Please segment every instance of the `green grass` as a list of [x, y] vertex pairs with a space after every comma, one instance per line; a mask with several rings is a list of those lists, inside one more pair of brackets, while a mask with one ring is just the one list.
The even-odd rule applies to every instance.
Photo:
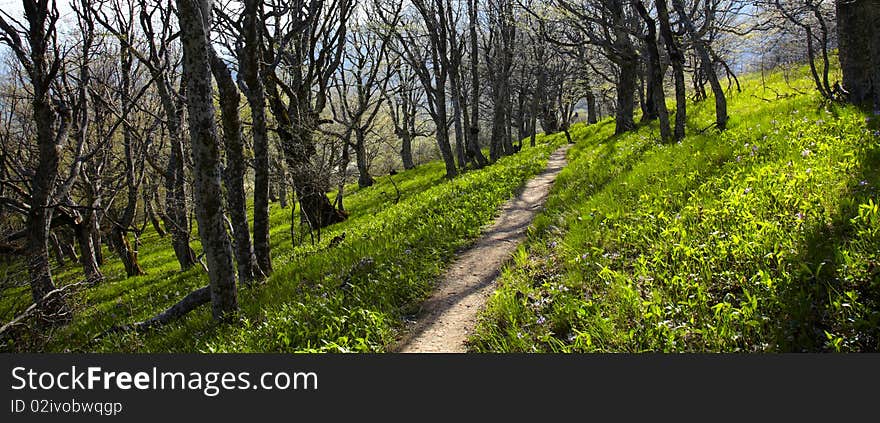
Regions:
[[[148, 275], [126, 278], [120, 261], [108, 253], [108, 264], [102, 267], [108, 282], [74, 295], [75, 321], [48, 334], [36, 328], [21, 332], [1, 347], [8, 351], [228, 352], [283, 351], [382, 351], [393, 342], [406, 317], [414, 313], [433, 288], [434, 280], [455, 253], [478, 237], [482, 227], [490, 223], [498, 206], [513, 195], [523, 183], [544, 169], [549, 154], [565, 140], [561, 136], [541, 137], [541, 143], [480, 170], [470, 171], [447, 182], [443, 162], [432, 162], [394, 176], [401, 193], [401, 202], [394, 204], [395, 191], [387, 176], [377, 177], [377, 184], [366, 189], [346, 188], [345, 207], [351, 214], [347, 221], [323, 229], [320, 243], [294, 246], [290, 235], [290, 212], [273, 203], [270, 213], [274, 273], [263, 285], [239, 290], [240, 317], [235, 323], [223, 325], [212, 323], [208, 305], [200, 308], [183, 319], [156, 330], [108, 336], [96, 343], [90, 340], [112, 325], [143, 320], [170, 306], [192, 290], [207, 284], [207, 277], [199, 267], [181, 273], [167, 237], [161, 238], [151, 229], [141, 238], [140, 261]], [[30, 295], [26, 287], [7, 289], [0, 304], [0, 310], [17, 311], [28, 305]], [[59, 284], [75, 282], [82, 276], [78, 266], [69, 265], [55, 274]], [[326, 248], [330, 239], [345, 231], [345, 241], [336, 247]]]
[[[876, 117], [852, 108], [821, 102], [803, 68], [787, 83], [779, 72], [768, 77], [766, 90], [757, 75], [744, 78], [744, 91], [729, 95], [730, 121], [728, 130], [699, 132], [715, 119], [712, 100], [689, 105], [688, 136], [680, 144], [660, 144], [656, 124], [641, 127], [638, 131], [615, 138], [611, 121], [573, 131], [577, 144], [569, 153], [570, 164], [558, 177], [544, 212], [537, 218], [528, 240], [505, 270], [470, 342], [472, 352], [631, 352], [880, 351], [880, 222], [877, 193], [880, 186], [880, 133]], [[774, 90], [785, 95], [777, 100]]]

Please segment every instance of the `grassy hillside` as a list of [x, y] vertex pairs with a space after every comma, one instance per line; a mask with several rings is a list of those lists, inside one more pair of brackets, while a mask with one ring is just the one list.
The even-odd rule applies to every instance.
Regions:
[[851, 108], [820, 102], [804, 69], [794, 75], [772, 74], [763, 85], [759, 74], [744, 80], [743, 92], [730, 94], [730, 129], [720, 134], [709, 127], [715, 116], [712, 100], [689, 105], [689, 136], [679, 144], [660, 144], [656, 124], [619, 137], [612, 136], [613, 122], [575, 129], [577, 144], [528, 240], [502, 275], [499, 290], [494, 294], [471, 343], [472, 351], [489, 352], [796, 351], [877, 351], [880, 347], [880, 220], [877, 195], [880, 182], [880, 118]]
[[[399, 204], [394, 202], [396, 194], [388, 176], [378, 177], [376, 185], [365, 189], [347, 188], [345, 206], [352, 213], [347, 221], [324, 229], [320, 243], [293, 247], [290, 232], [290, 211], [271, 205], [271, 234], [274, 274], [263, 285], [240, 290], [241, 317], [235, 324], [218, 326], [211, 322], [209, 306], [203, 307], [182, 320], [158, 330], [110, 336], [93, 343], [92, 338], [113, 325], [146, 319], [171, 305], [192, 290], [207, 284], [207, 276], [199, 267], [180, 273], [168, 238], [161, 238], [151, 229], [141, 238], [140, 261], [148, 275], [126, 279], [120, 260], [108, 253], [108, 265], [101, 267], [109, 280], [100, 286], [82, 291], [73, 297], [77, 312], [73, 323], [49, 333], [25, 330], [2, 346], [2, 350], [166, 352], [173, 351], [213, 352], [224, 351], [382, 351], [432, 288], [434, 279], [456, 251], [478, 237], [482, 226], [490, 223], [497, 207], [513, 195], [523, 182], [543, 170], [548, 155], [565, 140], [559, 136], [542, 138], [540, 145], [503, 159], [489, 167], [445, 181], [443, 162], [433, 162], [394, 176], [402, 195]], [[28, 305], [30, 298], [26, 285], [4, 291], [0, 308], [8, 316]], [[60, 284], [75, 282], [82, 276], [78, 266], [70, 265], [56, 273]], [[327, 248], [328, 241], [344, 232], [346, 238], [339, 246]]]

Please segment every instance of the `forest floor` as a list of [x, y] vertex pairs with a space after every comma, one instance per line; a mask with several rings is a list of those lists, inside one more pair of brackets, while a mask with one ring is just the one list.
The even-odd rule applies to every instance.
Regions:
[[401, 338], [394, 350], [403, 353], [464, 353], [467, 349], [465, 343], [476, 325], [478, 313], [485, 305], [494, 288], [494, 282], [503, 266], [526, 237], [526, 232], [534, 218], [543, 207], [557, 176], [567, 163], [566, 154], [572, 144], [567, 144], [558, 148], [550, 157], [546, 168], [543, 172], [526, 183], [519, 195], [505, 203], [500, 209], [498, 218], [472, 247], [459, 254], [443, 275], [433, 294], [423, 303], [415, 321]]

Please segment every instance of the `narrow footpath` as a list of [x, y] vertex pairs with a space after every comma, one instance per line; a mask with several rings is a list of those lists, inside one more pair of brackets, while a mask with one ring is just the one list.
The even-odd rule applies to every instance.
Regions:
[[495, 286], [495, 281], [503, 264], [508, 260], [525, 237], [527, 229], [536, 215], [542, 208], [557, 176], [567, 163], [566, 154], [572, 144], [565, 144], [549, 156], [547, 168], [540, 174], [527, 182], [518, 196], [503, 205], [495, 222], [472, 247], [460, 254], [448, 268], [431, 297], [426, 300], [416, 318], [416, 322], [391, 351], [409, 353], [434, 352], [459, 353], [466, 352], [465, 342], [475, 327], [478, 313], [482, 310]]

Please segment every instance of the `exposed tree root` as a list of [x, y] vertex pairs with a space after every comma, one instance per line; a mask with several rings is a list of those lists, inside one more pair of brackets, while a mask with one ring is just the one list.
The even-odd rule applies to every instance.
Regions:
[[210, 302], [211, 296], [209, 286], [206, 286], [191, 292], [182, 299], [159, 314], [146, 320], [129, 324], [113, 327], [96, 336], [93, 340], [98, 340], [108, 335], [116, 333], [138, 332], [167, 324], [182, 317], [200, 306]]

